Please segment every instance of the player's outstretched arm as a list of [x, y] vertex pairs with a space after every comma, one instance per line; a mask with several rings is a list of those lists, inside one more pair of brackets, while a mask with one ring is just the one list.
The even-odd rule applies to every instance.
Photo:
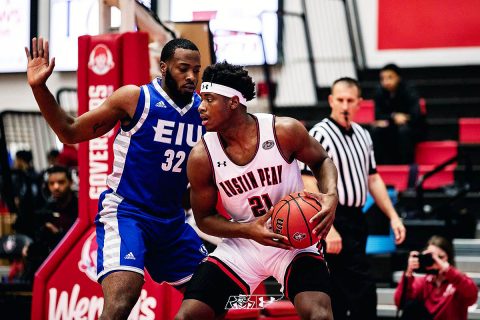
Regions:
[[231, 222], [216, 212], [217, 194], [217, 189], [213, 178], [213, 174], [209, 158], [206, 150], [201, 140], [192, 150], [189, 156], [187, 166], [187, 172], [191, 187], [190, 199], [193, 212], [198, 228], [204, 232], [211, 235], [224, 238], [245, 238], [254, 240], [264, 245], [274, 246], [286, 249], [289, 247], [280, 241], [287, 241], [285, 237], [274, 233], [266, 228], [265, 224], [270, 215], [268, 214], [258, 219], [248, 223]]
[[140, 92], [139, 88], [135, 86], [127, 86], [119, 89], [100, 106], [94, 110], [86, 113], [77, 118], [71, 117], [59, 106], [54, 97], [46, 85], [47, 80], [53, 72], [55, 60], [49, 60], [49, 48], [48, 41], [41, 38], [32, 38], [32, 43], [31, 52], [27, 47], [25, 50], [28, 62], [27, 67], [27, 79], [41, 112], [48, 123], [62, 142], [71, 144], [87, 140], [98, 137], [106, 133], [114, 127], [118, 120], [122, 120], [126, 121], [133, 116]]
[[305, 127], [298, 121], [292, 118], [284, 117], [277, 117], [276, 124], [275, 123], [277, 136], [281, 150], [286, 158], [295, 158], [309, 166], [314, 173], [320, 193], [311, 193], [311, 196], [317, 199], [321, 204], [322, 208], [320, 212], [311, 219], [312, 222], [317, 221], [317, 223], [312, 232], [318, 235], [319, 238], [324, 238], [327, 234], [330, 228], [333, 223], [335, 211], [338, 202], [337, 185], [337, 171], [333, 161], [329, 158], [327, 153], [319, 142], [309, 135]]

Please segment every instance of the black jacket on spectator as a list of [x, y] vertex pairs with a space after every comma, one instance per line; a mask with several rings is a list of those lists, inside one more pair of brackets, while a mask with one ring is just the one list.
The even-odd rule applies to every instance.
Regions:
[[12, 184], [14, 197], [17, 199], [17, 218], [14, 225], [15, 230], [17, 233], [24, 234], [34, 239], [35, 227], [34, 223], [35, 219], [35, 211], [41, 208], [45, 202], [41, 190], [41, 177], [32, 169], [25, 171], [17, 169], [12, 169]]
[[[393, 94], [381, 87], [378, 88], [375, 95], [375, 116], [376, 120], [389, 120], [389, 125], [385, 128], [378, 127], [373, 129], [372, 136], [374, 142], [375, 152], [378, 164], [409, 164], [414, 162], [414, 151], [416, 143], [424, 139], [426, 131], [426, 124], [424, 115], [421, 113], [418, 94], [413, 88], [401, 81], [398, 86], [397, 90]], [[406, 125], [397, 126], [393, 120], [393, 113], [406, 113], [410, 118]]]

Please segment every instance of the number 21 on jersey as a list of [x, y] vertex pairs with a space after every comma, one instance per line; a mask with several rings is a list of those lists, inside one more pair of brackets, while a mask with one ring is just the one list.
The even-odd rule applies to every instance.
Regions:
[[251, 209], [255, 217], [263, 216], [273, 205], [268, 193], [265, 193], [260, 196], [256, 196], [248, 198], [248, 201], [251, 207]]

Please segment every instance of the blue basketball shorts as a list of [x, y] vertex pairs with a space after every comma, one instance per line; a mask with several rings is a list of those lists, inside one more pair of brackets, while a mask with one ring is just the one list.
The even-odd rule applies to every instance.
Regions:
[[128, 203], [115, 193], [110, 190], [103, 193], [99, 200], [99, 210], [95, 220], [98, 246], [97, 253], [97, 278], [100, 283], [108, 273], [119, 271], [132, 271], [144, 275], [144, 267], [148, 271], [153, 280], [159, 283], [164, 281], [174, 286], [179, 287], [189, 281], [199, 264], [208, 254], [201, 240], [191, 226], [185, 223], [185, 216], [179, 216], [172, 218], [161, 218], [144, 213], [141, 209]]

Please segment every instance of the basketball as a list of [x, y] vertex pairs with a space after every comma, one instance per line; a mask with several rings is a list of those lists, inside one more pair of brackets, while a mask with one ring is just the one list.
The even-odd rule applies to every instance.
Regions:
[[312, 234], [312, 230], [315, 225], [309, 223], [310, 219], [321, 210], [321, 206], [318, 201], [307, 196], [302, 192], [296, 192], [288, 195], [283, 198], [273, 207], [272, 218], [272, 224], [273, 232], [286, 236], [289, 240], [289, 244], [296, 248], [306, 248], [318, 242], [317, 236]]

